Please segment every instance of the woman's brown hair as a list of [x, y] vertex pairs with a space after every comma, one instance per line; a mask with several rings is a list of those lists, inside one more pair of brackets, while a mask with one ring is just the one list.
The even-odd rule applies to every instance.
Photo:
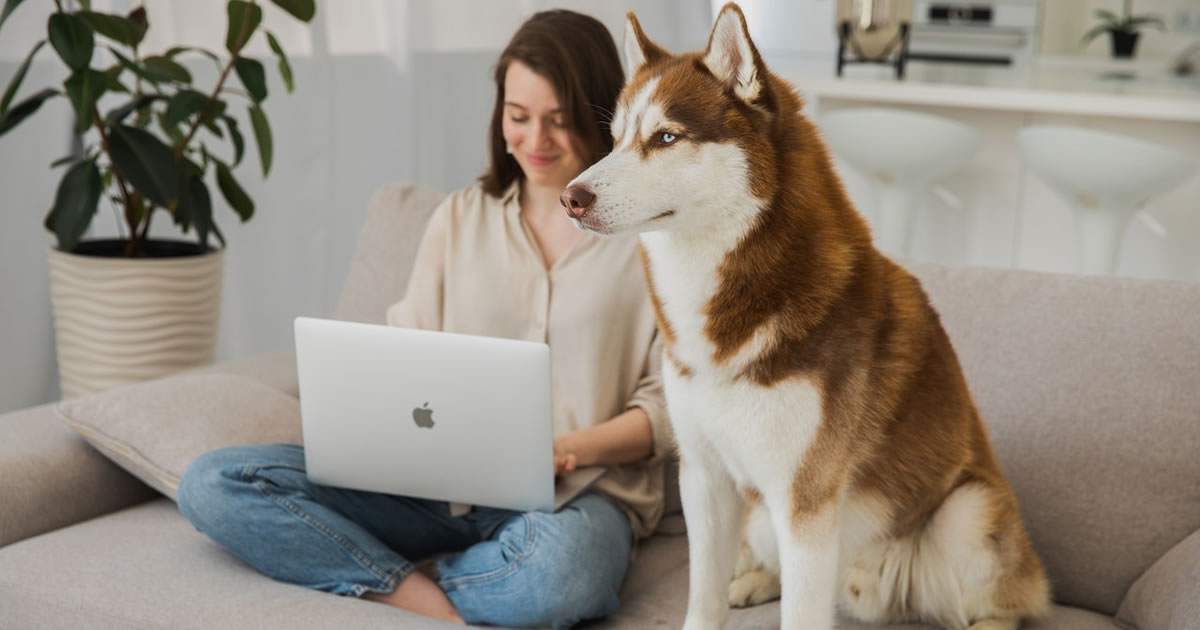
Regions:
[[480, 179], [484, 191], [497, 198], [516, 180], [524, 176], [514, 157], [507, 153], [502, 128], [505, 96], [504, 81], [508, 67], [514, 60], [521, 63], [550, 82], [557, 94], [567, 127], [579, 144], [576, 148], [585, 164], [590, 165], [612, 150], [612, 140], [608, 125], [619, 93], [625, 81], [617, 48], [607, 28], [595, 18], [566, 10], [550, 10], [534, 14], [516, 32], [500, 56], [495, 69], [496, 98], [489, 133], [489, 168]]

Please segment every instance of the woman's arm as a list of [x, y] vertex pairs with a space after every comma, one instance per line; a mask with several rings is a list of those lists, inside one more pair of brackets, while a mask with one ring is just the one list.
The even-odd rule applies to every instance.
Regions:
[[649, 415], [640, 407], [632, 407], [616, 417], [588, 428], [565, 434], [556, 438], [554, 443], [556, 475], [573, 471], [578, 467], [599, 466], [636, 462], [652, 456], [654, 449], [654, 437]]
[[451, 212], [460, 195], [456, 193], [446, 197], [432, 213], [413, 260], [413, 265], [403, 298], [389, 307], [386, 312], [386, 322], [392, 326], [430, 330], [441, 330], [442, 326], [446, 258], [451, 226]]

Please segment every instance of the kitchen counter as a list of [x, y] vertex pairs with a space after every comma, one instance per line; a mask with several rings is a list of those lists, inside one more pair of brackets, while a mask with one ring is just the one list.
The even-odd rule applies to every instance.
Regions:
[[[1082, 126], [1135, 137], [1167, 146], [1200, 162], [1200, 77], [1171, 76], [1168, 60], [1107, 60], [1068, 58], [1039, 59], [1030, 67], [1005, 67], [911, 62], [905, 80], [896, 80], [890, 65], [848, 65], [843, 78], [835, 78], [833, 58], [775, 55], [764, 52], [770, 68], [797, 87], [806, 101], [805, 113], [818, 120], [822, 114], [846, 108], [882, 106], [947, 116], [979, 131], [983, 142], [979, 153], [942, 181], [938, 194], [930, 195], [915, 219], [910, 257], [952, 264], [964, 263], [1068, 272], [1073, 269], [1074, 220], [1068, 205], [1027, 169], [1017, 143], [1017, 134], [1025, 126], [1051, 124]], [[1124, 239], [1118, 269], [1119, 274], [1200, 282], [1200, 179], [1199, 175], [1173, 191], [1150, 200], [1146, 210], [1154, 219], [1131, 221]], [[867, 180], [835, 159], [851, 199], [869, 215], [875, 200]]]
[[1170, 74], [1168, 60], [1106, 60], [1063, 58], [1042, 58], [1028, 67], [979, 66], [912, 61], [907, 66], [905, 80], [894, 79], [894, 67], [866, 64], [847, 66], [841, 78], [834, 76], [833, 64], [829, 62], [767, 54], [768, 63], [777, 74], [794, 84], [808, 100], [826, 97], [897, 104], [960, 107], [999, 110], [1104, 116], [1200, 123], [1200, 76], [1180, 77]]

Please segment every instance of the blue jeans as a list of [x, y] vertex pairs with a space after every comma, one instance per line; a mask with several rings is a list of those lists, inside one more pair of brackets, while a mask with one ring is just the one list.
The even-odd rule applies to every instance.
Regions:
[[414, 563], [437, 554], [437, 581], [467, 623], [510, 626], [568, 628], [580, 620], [607, 616], [619, 609], [618, 593], [630, 560], [634, 534], [627, 517], [613, 501], [597, 493], [585, 493], [556, 513], [523, 513], [477, 506], [465, 516], [452, 517], [448, 503], [323, 486], [308, 481], [302, 446], [275, 444], [225, 448], [204, 454], [192, 463], [179, 483], [177, 499], [180, 511], [194, 526], [254, 568], [278, 580], [338, 594], [359, 596], [368, 591], [389, 592], [414, 570]]

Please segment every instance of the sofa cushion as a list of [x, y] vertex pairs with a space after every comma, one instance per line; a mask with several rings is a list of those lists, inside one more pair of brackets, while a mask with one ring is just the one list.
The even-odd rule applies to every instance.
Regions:
[[[439, 630], [455, 627], [386, 606], [280, 583], [261, 575], [194, 530], [169, 501], [161, 499], [0, 549], [0, 627], [26, 628], [153, 629], [193, 629], [253, 627], [263, 629], [330, 628]], [[653, 537], [642, 546], [621, 593], [623, 609], [612, 618], [587, 627], [621, 630], [679, 627], [683, 619], [687, 587], [687, 540], [682, 537]], [[1023, 626], [1023, 630], [1114, 630], [1118, 627], [1105, 616], [1067, 607], [1055, 607], [1048, 618]], [[725, 627], [730, 630], [778, 627], [779, 603], [733, 612]], [[931, 626], [905, 625], [870, 625], [841, 621], [842, 630], [937, 630]]]
[[271, 580], [248, 567], [195, 530], [168, 500], [161, 499], [0, 549], [0, 628], [86, 628], [90, 630], [256, 628], [264, 630], [307, 628], [327, 628], [439, 630], [454, 627], [379, 604], [327, 594]]
[[1130, 627], [1146, 630], [1194, 630], [1200, 627], [1200, 530], [1177, 545], [1140, 577], [1130, 589], [1117, 614], [1117, 619]]
[[1196, 379], [1200, 351], [1200, 285], [1110, 277], [1071, 276], [1020, 271], [911, 264], [939, 312], [957, 352], [1003, 468], [1016, 491], [1031, 537], [1049, 573], [1056, 600], [1113, 615], [1132, 583], [1170, 548], [1200, 526], [1200, 501], [1196, 501], [1196, 485], [1200, 477], [1200, 391]]
[[116, 463], [146, 483], [173, 499], [181, 476], [194, 457], [210, 450], [233, 445], [280, 442], [300, 443], [302, 438], [298, 400], [265, 385], [242, 377], [223, 374], [189, 374], [122, 387], [97, 394], [61, 402], [55, 408], [57, 415], [90, 443]]
[[[650, 628], [677, 628], [682, 626], [685, 613], [688, 583], [688, 543], [685, 537], [657, 536], [642, 543], [622, 589], [622, 609], [612, 617], [595, 625], [596, 629], [615, 630]], [[1047, 617], [1021, 625], [1023, 630], [1117, 630], [1117, 626], [1110, 617], [1072, 607], [1054, 606]], [[779, 628], [781, 604], [777, 601], [750, 608], [732, 611], [724, 628], [728, 630], [754, 630], [764, 628]], [[905, 624], [882, 625], [862, 623], [843, 616], [838, 620], [838, 630], [941, 630], [933, 625]]]

